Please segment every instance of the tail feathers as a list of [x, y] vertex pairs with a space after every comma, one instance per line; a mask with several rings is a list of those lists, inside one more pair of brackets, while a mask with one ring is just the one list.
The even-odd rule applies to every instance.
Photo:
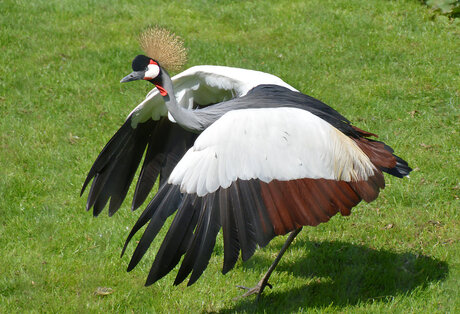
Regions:
[[352, 138], [364, 153], [368, 156], [371, 161], [376, 167], [382, 171], [394, 176], [401, 178], [408, 175], [412, 170], [408, 165], [408, 163], [393, 153], [394, 151], [391, 147], [382, 142], [362, 137], [357, 138]]
[[394, 151], [393, 148], [382, 142], [377, 141], [373, 140], [375, 142], [382, 143], [383, 145], [385, 150], [391, 153], [394, 158], [396, 162], [396, 166], [387, 168], [385, 167], [381, 167], [380, 169], [385, 172], [391, 175], [395, 176], [399, 178], [402, 178], [409, 175], [409, 174], [413, 169], [409, 166], [407, 162], [398, 156], [394, 154], [393, 155]]
[[391, 175], [401, 178], [408, 176], [413, 169], [409, 167], [407, 162], [398, 156], [393, 154], [397, 162], [395, 167], [391, 168], [381, 168], [381, 170]]

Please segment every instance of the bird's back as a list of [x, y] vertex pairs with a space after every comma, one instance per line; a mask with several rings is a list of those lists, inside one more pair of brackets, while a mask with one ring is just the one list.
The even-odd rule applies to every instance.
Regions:
[[269, 84], [262, 84], [251, 89], [246, 95], [239, 97], [207, 107], [195, 110], [203, 126], [203, 130], [208, 127], [227, 112], [235, 110], [250, 109], [275, 108], [286, 107], [306, 110], [326, 121], [341, 131], [346, 134], [353, 134], [355, 133], [348, 120], [334, 109], [320, 101], [312, 97], [296, 91], [294, 91], [282, 86]]

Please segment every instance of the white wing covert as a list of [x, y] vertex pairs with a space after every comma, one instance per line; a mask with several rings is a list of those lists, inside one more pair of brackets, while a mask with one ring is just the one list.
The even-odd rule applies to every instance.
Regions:
[[267, 183], [273, 180], [287, 181], [305, 178], [345, 181], [364, 181], [374, 174], [376, 168], [355, 142], [323, 120], [307, 111], [294, 108], [266, 108], [262, 109], [245, 109], [228, 112], [202, 133], [174, 169], [167, 183], [181, 186], [181, 192], [201, 196], [214, 192], [219, 188], [227, 188], [238, 179], [244, 180], [257, 179]]

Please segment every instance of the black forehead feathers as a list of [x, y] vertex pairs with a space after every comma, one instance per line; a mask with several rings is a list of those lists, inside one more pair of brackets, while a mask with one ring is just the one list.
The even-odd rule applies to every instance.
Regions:
[[140, 71], [145, 70], [145, 69], [148, 65], [150, 62], [150, 58], [147, 57], [143, 55], [139, 55], [135, 57], [132, 62], [132, 69], [135, 71]]

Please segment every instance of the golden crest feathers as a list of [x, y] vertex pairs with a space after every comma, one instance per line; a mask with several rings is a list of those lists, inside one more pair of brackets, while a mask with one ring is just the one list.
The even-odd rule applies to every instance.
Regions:
[[186, 50], [183, 45], [183, 41], [176, 35], [163, 28], [157, 27], [150, 27], [139, 35], [139, 41], [142, 48], [147, 56], [159, 62], [162, 67], [169, 71], [175, 71], [180, 69], [186, 62]]

